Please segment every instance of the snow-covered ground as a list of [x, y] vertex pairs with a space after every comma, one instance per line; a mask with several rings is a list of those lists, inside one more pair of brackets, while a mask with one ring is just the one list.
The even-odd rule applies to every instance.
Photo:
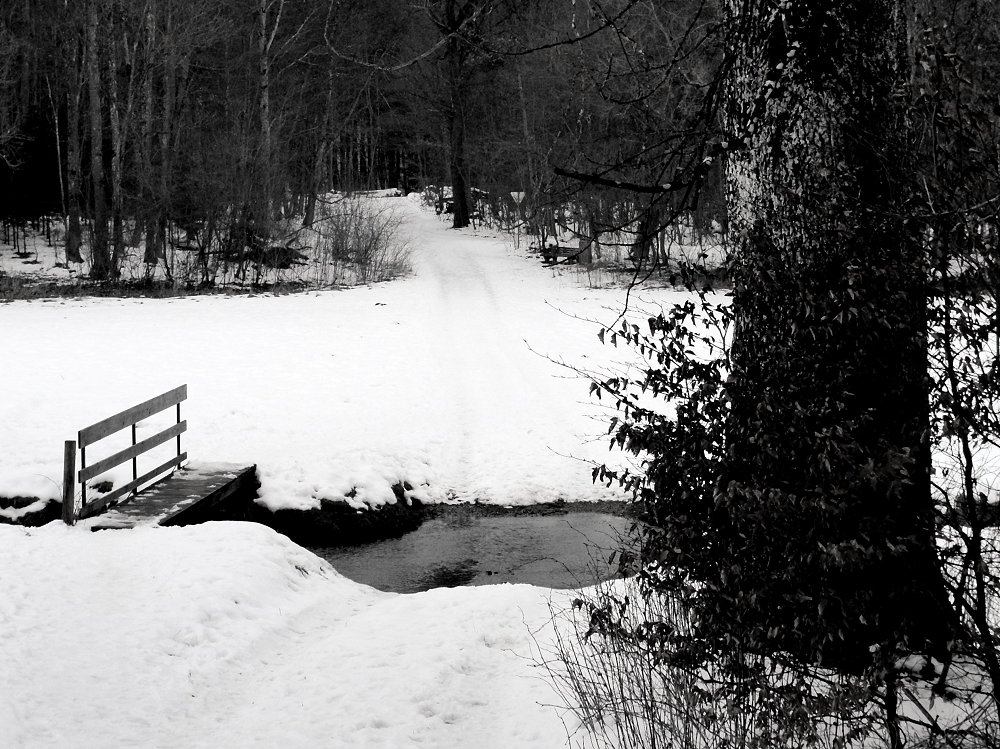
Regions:
[[[422, 498], [435, 501], [483, 500], [508, 504], [616, 496], [591, 484], [588, 461], [606, 461], [605, 413], [588, 398], [587, 382], [551, 359], [595, 371], [621, 367], [626, 352], [599, 346], [596, 321], [610, 323], [622, 309], [622, 291], [589, 288], [585, 272], [542, 266], [498, 237], [448, 230], [442, 221], [408, 201], [397, 201], [413, 253], [413, 277], [371, 287], [287, 296], [25, 301], [0, 305], [0, 495], [59, 496], [62, 442], [83, 426], [185, 381], [189, 385], [187, 450], [196, 462], [257, 462], [267, 505], [308, 507], [322, 497], [351, 496], [357, 502], [391, 502], [391, 485], [408, 480]], [[95, 533], [56, 522], [35, 530], [0, 524], [0, 748], [25, 749], [423, 747], [551, 749], [583, 729], [560, 702], [539, 662], [555, 650], [550, 611], [566, 610], [573, 594], [521, 584], [445, 589], [406, 595], [384, 593], [346, 579], [323, 560], [262, 525], [219, 522], [184, 528], [143, 528]], [[664, 290], [643, 292], [645, 305], [669, 304], [681, 295]]]
[[[588, 384], [547, 357], [599, 371], [624, 353], [599, 346], [594, 319], [610, 323], [622, 306], [621, 291], [592, 289], [575, 269], [547, 269], [498, 238], [455, 231], [409, 202], [398, 201], [413, 252], [413, 277], [367, 288], [276, 297], [198, 297], [163, 300], [53, 300], [1, 304], [0, 495], [59, 496], [62, 441], [91, 422], [183, 382], [189, 383], [187, 450], [195, 461], [253, 461], [259, 465], [265, 502], [275, 506], [303, 506], [356, 491], [356, 501], [384, 502], [395, 482], [409, 481], [424, 499], [522, 503], [556, 499], [584, 500], [615, 496], [591, 484], [588, 462], [606, 459], [605, 414], [588, 399]], [[557, 747], [577, 725], [562, 711], [536, 660], [552, 644], [548, 606], [565, 607], [568, 593], [511, 585], [436, 590], [412, 595], [385, 594], [344, 579], [327, 563], [267, 528], [239, 522], [93, 533], [56, 522], [36, 530], [0, 525], [0, 747], [234, 747]], [[668, 301], [674, 294], [658, 291], [652, 301]]]
[[199, 526], [91, 532], [54, 523], [37, 530], [0, 525], [0, 745], [6, 749], [245, 748], [319, 749], [324, 747], [549, 748], [564, 745], [573, 718], [552, 707], [557, 698], [537, 665], [538, 647], [550, 642], [548, 604], [565, 605], [565, 593], [512, 585], [437, 590], [409, 595], [382, 593], [343, 578], [324, 561], [267, 528], [247, 523], [211, 523]]
[[[168, 299], [100, 299], [19, 301], [0, 305], [0, 387], [0, 496], [59, 497], [63, 443], [86, 425], [185, 382], [190, 388], [182, 413], [190, 425], [183, 444], [193, 462], [257, 463], [264, 502], [273, 507], [314, 507], [320, 498], [351, 497], [355, 503], [393, 502], [392, 484], [408, 481], [419, 498], [431, 501], [480, 501], [515, 504], [557, 500], [584, 501], [618, 496], [591, 483], [589, 462], [607, 460], [606, 413], [589, 398], [587, 381], [552, 360], [599, 371], [626, 353], [598, 343], [596, 321], [611, 323], [623, 307], [621, 289], [589, 288], [586, 272], [563, 266], [551, 270], [498, 236], [450, 229], [438, 216], [406, 199], [394, 199], [412, 254], [412, 277], [362, 288], [279, 296], [198, 296]], [[662, 290], [646, 293], [647, 303], [670, 302], [680, 294]], [[110, 478], [125, 478], [127, 464]]]

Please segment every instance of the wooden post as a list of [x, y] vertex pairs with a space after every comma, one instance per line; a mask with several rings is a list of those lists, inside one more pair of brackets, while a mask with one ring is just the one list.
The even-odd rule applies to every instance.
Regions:
[[[80, 464], [81, 472], [86, 466], [86, 448], [82, 438], [82, 434], [78, 433], [78, 437], [80, 446]], [[86, 497], [86, 482], [81, 480], [81, 509], [87, 505]]]
[[74, 525], [76, 521], [75, 502], [75, 476], [76, 442], [68, 439], [64, 444], [64, 465], [62, 507], [62, 518], [67, 525]]

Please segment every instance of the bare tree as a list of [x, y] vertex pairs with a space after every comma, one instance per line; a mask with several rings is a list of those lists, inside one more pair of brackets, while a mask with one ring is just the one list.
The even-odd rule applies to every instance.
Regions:
[[102, 83], [100, 46], [98, 31], [103, 21], [104, 0], [88, 0], [86, 22], [86, 63], [88, 87], [90, 147], [90, 169], [92, 217], [91, 252], [91, 277], [100, 280], [108, 279], [116, 275], [117, 271], [111, 261], [108, 238], [108, 218], [104, 163], [103, 87]]

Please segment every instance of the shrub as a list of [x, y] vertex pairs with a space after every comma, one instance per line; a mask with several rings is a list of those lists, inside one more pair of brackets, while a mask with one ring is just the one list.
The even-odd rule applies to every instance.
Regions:
[[816, 746], [840, 748], [854, 742], [879, 740], [867, 681], [815, 670], [809, 673], [786, 668], [775, 661], [747, 653], [730, 653], [706, 662], [688, 659], [676, 644], [695, 630], [690, 608], [677, 595], [644, 589], [640, 580], [604, 584], [574, 599], [569, 610], [551, 610], [557, 639], [546, 668], [559, 695], [581, 721], [584, 730], [575, 736], [580, 745], [597, 747], [726, 749]]
[[401, 219], [388, 201], [363, 196], [341, 196], [322, 203], [317, 220], [309, 231], [314, 235], [316, 274], [316, 283], [333, 282], [354, 282], [367, 283], [392, 279], [407, 272], [409, 251], [399, 234]]

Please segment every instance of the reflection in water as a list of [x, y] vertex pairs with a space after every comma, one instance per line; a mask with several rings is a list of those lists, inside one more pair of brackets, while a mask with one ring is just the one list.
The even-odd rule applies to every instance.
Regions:
[[313, 548], [314, 552], [327, 559], [339, 572], [352, 579], [386, 591], [416, 592], [432, 588], [503, 583], [525, 583], [554, 588], [575, 588], [612, 578], [616, 572], [608, 560], [610, 553], [621, 546], [620, 538], [626, 532], [629, 521], [612, 515], [586, 512], [541, 516], [476, 516], [463, 512], [428, 520], [418, 529], [402, 537], [360, 546]]

